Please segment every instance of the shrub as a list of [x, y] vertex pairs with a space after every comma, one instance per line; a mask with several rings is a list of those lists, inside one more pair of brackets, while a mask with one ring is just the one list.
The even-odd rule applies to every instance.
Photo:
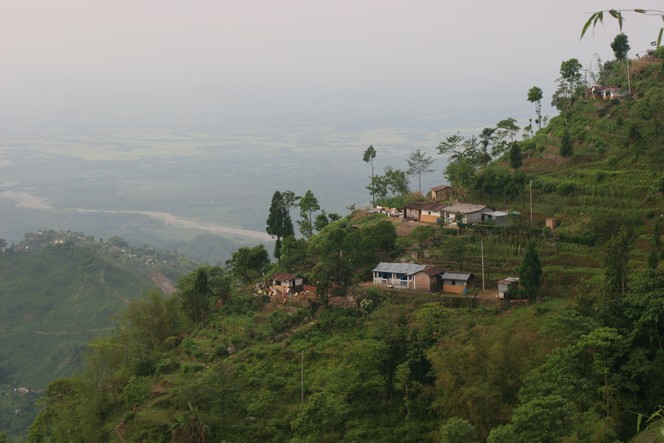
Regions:
[[567, 196], [569, 195], [576, 190], [576, 184], [573, 182], [569, 181], [565, 181], [560, 183], [559, 183], [556, 190], [559, 195], [563, 196]]

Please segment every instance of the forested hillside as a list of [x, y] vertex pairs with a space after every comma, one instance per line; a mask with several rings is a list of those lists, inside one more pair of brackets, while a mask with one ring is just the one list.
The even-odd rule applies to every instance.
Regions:
[[[664, 278], [661, 217], [664, 212], [664, 60], [661, 50], [630, 65], [630, 93], [618, 98], [599, 97], [580, 79], [578, 62], [564, 61], [555, 100], [562, 114], [518, 142], [493, 136], [498, 128], [488, 128], [483, 139], [464, 143], [462, 136], [441, 142], [441, 149], [453, 154], [446, 175], [465, 201], [515, 209], [523, 215], [514, 225], [414, 225], [380, 214], [367, 215], [359, 211], [313, 229], [310, 222], [304, 239], [279, 231], [278, 261], [272, 264], [264, 247], [238, 249], [225, 268], [204, 266], [182, 279], [173, 298], [154, 292], [130, 303], [115, 334], [92, 342], [81, 375], [52, 382], [46, 392], [46, 404], [31, 428], [27, 441], [179, 441], [303, 441], [582, 442], [610, 442], [659, 437], [664, 391], [664, 329], [660, 318], [664, 310]], [[436, 293], [379, 289], [368, 284], [370, 271], [380, 261], [412, 261], [483, 274], [491, 287], [505, 276], [520, 275], [524, 287], [501, 302], [485, 294], [449, 297]], [[278, 272], [300, 273], [316, 286], [315, 293], [271, 298], [255, 286]], [[625, 86], [626, 60], [604, 63], [597, 83]], [[417, 193], [377, 196], [379, 200], [421, 198]], [[544, 228], [545, 217], [556, 218], [556, 229]], [[520, 298], [531, 303], [509, 303]]]
[[0, 418], [1, 428], [13, 432], [24, 430], [34, 417], [34, 399], [39, 397], [49, 382], [59, 377], [68, 376], [80, 368], [87, 344], [94, 338], [111, 333], [115, 328], [117, 314], [134, 298], [158, 285], [168, 292], [173, 292], [176, 280], [194, 266], [190, 261], [176, 255], [160, 253], [150, 248], [133, 248], [117, 237], [105, 242], [71, 232], [45, 231], [26, 235], [23, 241], [15, 245], [4, 245], [0, 252], [0, 302], [4, 308], [0, 310]]

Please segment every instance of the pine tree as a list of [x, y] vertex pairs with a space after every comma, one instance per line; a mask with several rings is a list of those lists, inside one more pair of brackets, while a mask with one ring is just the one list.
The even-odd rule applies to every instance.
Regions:
[[278, 259], [280, 255], [281, 239], [290, 235], [294, 235], [294, 230], [291, 218], [289, 212], [289, 203], [279, 191], [275, 191], [273, 195], [268, 218], [266, 232], [277, 239], [275, 245], [274, 256]]
[[520, 285], [523, 287], [528, 297], [532, 302], [538, 295], [541, 284], [542, 270], [542, 265], [537, 252], [535, 242], [531, 239], [527, 245], [522, 264], [519, 270]]
[[513, 142], [510, 149], [509, 154], [509, 159], [510, 165], [515, 171], [522, 166], [522, 155], [521, 150], [517, 142]]

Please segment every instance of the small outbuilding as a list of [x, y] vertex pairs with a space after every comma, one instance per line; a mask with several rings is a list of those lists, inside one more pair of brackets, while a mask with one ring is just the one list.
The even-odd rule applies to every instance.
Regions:
[[283, 293], [299, 292], [303, 290], [304, 281], [304, 277], [300, 276], [296, 274], [282, 273], [278, 273], [273, 275], [269, 285], [270, 289], [278, 292]]
[[444, 268], [433, 265], [432, 266], [428, 266], [424, 269], [414, 274], [415, 286], [418, 290], [433, 292], [439, 291], [442, 287], [442, 283], [443, 281], [442, 276], [445, 272]]
[[443, 284], [442, 291], [448, 293], [461, 294], [465, 295], [468, 291], [468, 289], [474, 280], [474, 274], [470, 273], [459, 273], [445, 272], [442, 276]]
[[493, 209], [485, 205], [481, 205], [458, 202], [447, 206], [443, 210], [443, 217], [446, 223], [453, 223], [457, 221], [456, 218], [457, 214], [460, 214], [462, 218], [462, 222], [466, 224], [473, 224], [482, 222], [483, 214], [490, 212], [493, 212]]
[[497, 226], [507, 226], [511, 225], [513, 220], [521, 214], [516, 211], [491, 211], [489, 212], [484, 212], [482, 215], [482, 222], [487, 223], [487, 222], [495, 224]]
[[503, 279], [498, 282], [498, 299], [504, 299], [506, 294], [510, 288], [514, 288], [518, 287], [519, 279], [518, 277], [508, 277]]
[[431, 188], [431, 199], [435, 201], [441, 201], [450, 200], [454, 195], [454, 189], [447, 185], [439, 185]]
[[557, 221], [555, 218], [551, 217], [546, 217], [545, 220], [545, 225], [548, 229], [553, 230], [555, 230], [557, 226]]

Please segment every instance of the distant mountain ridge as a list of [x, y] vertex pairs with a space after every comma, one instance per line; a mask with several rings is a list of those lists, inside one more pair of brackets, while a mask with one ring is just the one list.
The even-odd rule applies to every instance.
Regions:
[[117, 236], [104, 241], [77, 232], [63, 231], [39, 231], [27, 234], [19, 244], [0, 246], [0, 430], [7, 430], [12, 434], [25, 429], [33, 419], [35, 412], [34, 402], [49, 382], [59, 377], [68, 377], [80, 368], [87, 344], [95, 338], [112, 332], [117, 322], [117, 315], [131, 299], [141, 296], [155, 287], [168, 294], [175, 290], [174, 282], [195, 267], [194, 262], [182, 255], [161, 252], [148, 246], [132, 247]]
[[43, 387], [56, 376], [68, 376], [78, 365], [81, 350], [90, 339], [112, 329], [114, 315], [132, 298], [141, 295], [151, 288], [157, 287], [165, 293], [173, 293], [175, 281], [195, 266], [192, 261], [176, 254], [160, 252], [147, 246], [133, 248], [117, 236], [104, 241], [70, 231], [41, 231], [27, 234], [19, 244], [7, 247], [0, 255], [0, 332], [0, 373], [4, 374], [0, 382]]

